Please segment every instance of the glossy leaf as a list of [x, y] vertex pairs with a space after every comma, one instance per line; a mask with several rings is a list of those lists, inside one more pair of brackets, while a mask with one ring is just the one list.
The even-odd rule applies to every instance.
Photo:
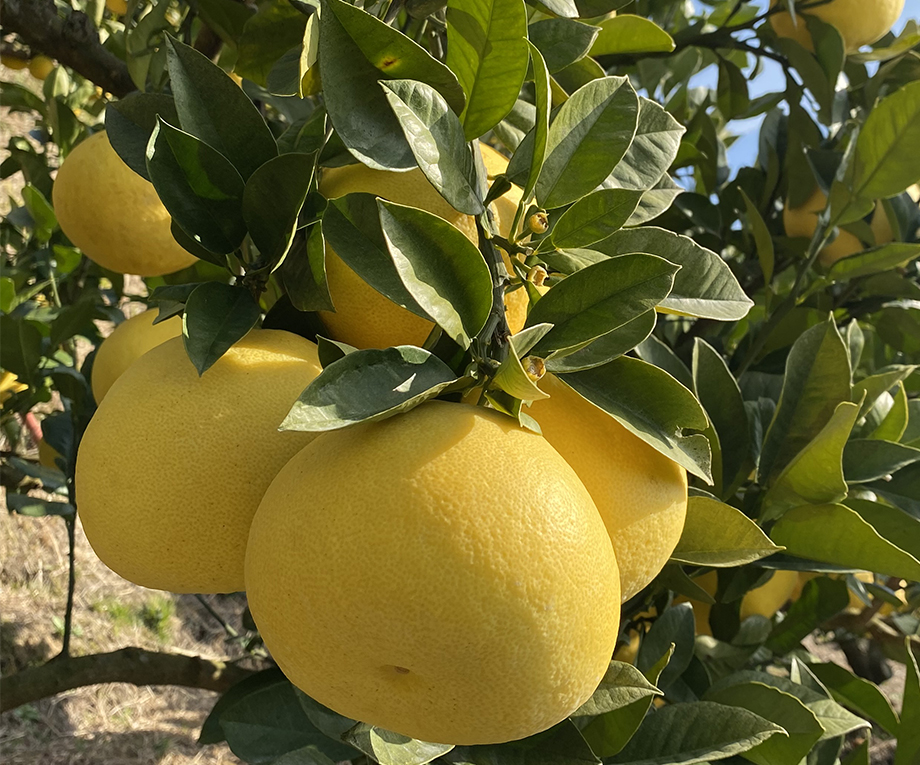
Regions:
[[[530, 163], [526, 179], [523, 183], [523, 198], [529, 201], [536, 185], [545, 158], [549, 136], [551, 107], [550, 82], [549, 72], [540, 52], [532, 43], [528, 42], [534, 79], [535, 105], [535, 118], [534, 127], [530, 135]], [[513, 157], [508, 169], [509, 175], [515, 162]], [[526, 152], [521, 152], [521, 157], [526, 157]]]
[[781, 550], [764, 533], [757, 524], [736, 508], [707, 497], [691, 496], [688, 503], [686, 521], [679, 541], [671, 556], [672, 560], [694, 565], [717, 567], [733, 567], [747, 564], [768, 556]]
[[564, 18], [549, 18], [532, 23], [528, 28], [528, 39], [538, 48], [544, 59], [550, 73], [555, 73], [587, 55], [600, 30], [595, 26]]
[[295, 239], [283, 262], [280, 271], [285, 290], [295, 308], [302, 311], [334, 310], [326, 276], [325, 263], [325, 244], [322, 226], [315, 225], [309, 229], [307, 234]]
[[471, 154], [464, 138], [462, 126], [441, 95], [429, 85], [409, 80], [392, 80], [381, 83], [388, 101], [401, 126], [406, 139], [420, 168], [430, 182], [455, 210], [471, 215], [478, 215], [484, 210]]
[[260, 319], [261, 309], [247, 289], [241, 286], [233, 286], [217, 282], [207, 282], [198, 286], [189, 296], [183, 316], [183, 337], [186, 351], [200, 377], [208, 369], [234, 344], [248, 333]]
[[577, 348], [622, 326], [655, 307], [670, 291], [676, 267], [664, 259], [637, 253], [608, 259], [573, 274], [554, 287], [536, 303], [528, 316], [527, 326], [544, 323], [554, 324], [553, 328], [532, 350], [537, 356]]
[[675, 44], [671, 36], [652, 21], [643, 17], [629, 14], [621, 14], [601, 22], [601, 31], [591, 49], [591, 56], [596, 57], [606, 55], [618, 55], [636, 53], [666, 53], [674, 50]]
[[574, 93], [561, 107], [549, 130], [546, 158], [536, 186], [536, 197], [540, 204], [547, 209], [563, 206], [577, 200], [598, 186], [610, 173], [626, 152], [635, 135], [638, 117], [638, 97], [625, 77], [605, 77], [588, 83]]
[[342, 737], [351, 744], [381, 765], [424, 765], [450, 751], [453, 745], [427, 743], [364, 723], [359, 723]]
[[525, 77], [530, 53], [527, 44], [527, 17], [523, 0], [449, 0], [447, 6], [447, 65], [456, 75], [466, 95], [466, 104], [460, 116], [467, 141], [479, 137], [493, 127], [509, 113], [515, 104]]
[[182, 129], [205, 143], [228, 159], [244, 179], [248, 178], [260, 165], [277, 155], [277, 147], [271, 132], [257, 108], [229, 76], [200, 52], [172, 38], [167, 37], [167, 52], [171, 84], [175, 99], [175, 105]]
[[603, 365], [627, 353], [648, 338], [655, 327], [657, 314], [653, 309], [631, 320], [620, 327], [592, 341], [582, 349], [562, 356], [554, 356], [546, 360], [546, 370], [555, 373], [575, 372]]
[[693, 394], [665, 372], [640, 360], [623, 356], [603, 366], [560, 376], [562, 380], [585, 398], [612, 416], [631, 432], [693, 474], [710, 481], [710, 452], [708, 440], [700, 434], [684, 435], [682, 429], [704, 430], [709, 425], [705, 414]]
[[593, 192], [576, 202], [561, 215], [553, 229], [552, 234], [553, 245], [560, 249], [587, 247], [611, 235], [621, 228], [634, 212], [642, 195], [642, 191], [619, 189], [602, 189]]
[[106, 112], [106, 132], [112, 146], [126, 164], [136, 173], [150, 181], [146, 164], [146, 151], [150, 136], [156, 125], [158, 116], [168, 123], [174, 125], [180, 124], [173, 97], [167, 94], [135, 92], [108, 105]]
[[377, 200], [382, 230], [390, 254], [405, 288], [429, 316], [456, 342], [465, 349], [483, 327], [492, 308], [492, 282], [488, 267], [478, 249], [456, 228], [436, 215], [414, 208]]
[[267, 79], [273, 67], [284, 54], [291, 49], [302, 44], [306, 25], [308, 21], [307, 17], [292, 5], [282, 2], [266, 2], [260, 4], [256, 13], [245, 22], [238, 46], [238, 53], [234, 69], [235, 73], [262, 86], [267, 85]]
[[864, 483], [876, 480], [884, 479], [902, 468], [920, 461], [920, 448], [894, 442], [875, 439], [852, 439], [846, 445], [843, 462], [844, 474], [848, 483]]
[[412, 408], [437, 395], [457, 379], [449, 367], [428, 351], [410, 346], [401, 346], [384, 350], [368, 349], [350, 353], [331, 364], [305, 389], [281, 425], [282, 430], [321, 432], [339, 429], [365, 422], [381, 420]]

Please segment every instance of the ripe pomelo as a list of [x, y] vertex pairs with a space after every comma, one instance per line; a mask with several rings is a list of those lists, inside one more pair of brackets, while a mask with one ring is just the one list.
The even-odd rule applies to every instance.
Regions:
[[[798, 10], [794, 19], [787, 10], [770, 16], [771, 25], [780, 37], [793, 38], [809, 51], [814, 51], [814, 44], [803, 15], [812, 15], [836, 27], [840, 33], [847, 53], [853, 53], [861, 47], [875, 42], [885, 35], [898, 19], [904, 7], [904, 0], [832, 0], [824, 4]], [[771, 5], [775, 5], [778, 0], [772, 0]]]
[[540, 425], [543, 435], [573, 468], [591, 494], [610, 535], [616, 553], [621, 579], [621, 595], [624, 601], [633, 596], [653, 579], [667, 562], [682, 533], [688, 501], [688, 484], [685, 470], [631, 433], [613, 418], [604, 413], [554, 376], [548, 375], [541, 379], [541, 388], [552, 397], [532, 403], [529, 412]]
[[[433, 327], [433, 323], [397, 305], [366, 283], [327, 244], [326, 251], [326, 273], [328, 287], [336, 312], [320, 312], [321, 318], [333, 339], [361, 348], [382, 348], [404, 344], [422, 345]], [[457, 212], [442, 197], [418, 168], [405, 172], [390, 172], [371, 169], [361, 163], [324, 169], [319, 185], [319, 192], [329, 200], [357, 192], [371, 193], [395, 203], [414, 206], [447, 220], [463, 232], [478, 247], [478, 239], [474, 217]], [[514, 186], [493, 204], [498, 226], [503, 235], [508, 235], [522, 190]], [[528, 303], [526, 291], [519, 289], [507, 294], [505, 300], [508, 322], [513, 333], [524, 327]], [[507, 166], [507, 159], [490, 147], [482, 145], [484, 163], [490, 176], [500, 174]], [[510, 261], [506, 258], [506, 266], [511, 273]]]
[[200, 377], [185, 352], [182, 338], [171, 339], [140, 357], [113, 385], [91, 421], [79, 446], [76, 470], [80, 514], [89, 541], [102, 561], [123, 577], [142, 586], [182, 593], [232, 592], [244, 589], [243, 563], [250, 522], [267, 487], [286, 461], [315, 437], [311, 433], [277, 431], [297, 396], [321, 371], [315, 344], [299, 336], [276, 330], [252, 330]]
[[124, 321], [101, 343], [95, 357], [91, 374], [91, 385], [97, 404], [101, 402], [110, 388], [132, 363], [149, 350], [169, 340], [182, 334], [182, 320], [177, 315], [157, 324], [153, 323], [158, 314], [158, 310], [147, 310]]
[[171, 219], [151, 183], [135, 173], [124, 163], [111, 146], [105, 132], [99, 132], [86, 139], [70, 152], [58, 171], [52, 191], [54, 210], [61, 228], [68, 238], [94, 262], [117, 273], [156, 276], [170, 273], [191, 265], [197, 260], [175, 241], [170, 231]]
[[[783, 605], [793, 597], [799, 583], [799, 571], [776, 570], [766, 583], [748, 592], [742, 599], [740, 607], [740, 617], [742, 621], [750, 616], [758, 615], [771, 619]], [[691, 602], [696, 620], [696, 632], [700, 635], [712, 635], [709, 619], [712, 605], [683, 597], [678, 597], [675, 602]], [[714, 570], [692, 580], [708, 593], [714, 596], [718, 586], [718, 575]]]
[[615, 556], [606, 531], [588, 493], [574, 472], [545, 440], [498, 413], [465, 404], [430, 402], [395, 418], [328, 433], [302, 450], [284, 467], [267, 491], [252, 524], [246, 561], [246, 584], [251, 611], [269, 650], [291, 682], [340, 714], [426, 741], [462, 744], [492, 743], [527, 737], [563, 720], [592, 694], [608, 666], [617, 638], [620, 600]]

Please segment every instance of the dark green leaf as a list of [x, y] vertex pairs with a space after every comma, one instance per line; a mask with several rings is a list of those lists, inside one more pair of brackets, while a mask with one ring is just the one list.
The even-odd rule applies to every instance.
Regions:
[[669, 685], [679, 678], [689, 665], [693, 657], [695, 633], [695, 622], [692, 607], [688, 602], [667, 608], [654, 622], [642, 641], [636, 659], [636, 665], [641, 672], [648, 672], [673, 645], [673, 651], [667, 665], [661, 672], [656, 683], [658, 687], [667, 691]]
[[746, 112], [750, 106], [750, 99], [748, 91], [748, 83], [744, 74], [738, 66], [727, 59], [722, 58], [719, 63], [719, 74], [717, 90], [719, 111], [727, 119], [731, 119]]
[[0, 366], [6, 371], [16, 374], [22, 382], [29, 384], [33, 380], [38, 368], [41, 355], [42, 333], [38, 328], [37, 323], [30, 320], [4, 316], [0, 326]]
[[565, 211], [556, 223], [552, 232], [552, 242], [558, 249], [587, 247], [592, 244], [606, 238], [621, 228], [634, 212], [642, 195], [642, 191], [621, 189], [600, 189], [582, 198]]
[[679, 541], [671, 556], [672, 560], [690, 564], [717, 567], [733, 567], [751, 563], [777, 552], [782, 549], [773, 544], [756, 523], [735, 508], [707, 497], [691, 496], [688, 503], [686, 521]]
[[202, 745], [214, 744], [227, 740], [220, 725], [220, 717], [223, 712], [238, 701], [259, 689], [280, 684], [289, 684], [284, 677], [279, 668], [273, 668], [260, 671], [242, 680], [223, 693], [212, 708], [202, 726], [198, 741]]
[[246, 234], [246, 227], [242, 217], [242, 200], [244, 185], [242, 177], [224, 157], [209, 146], [191, 135], [169, 125], [158, 118], [158, 123], [151, 136], [147, 151], [148, 173], [159, 196], [175, 222], [202, 247], [212, 252], [221, 254], [233, 252], [240, 246]]
[[277, 148], [271, 132], [258, 109], [228, 75], [200, 52], [172, 38], [167, 38], [167, 51], [171, 84], [182, 129], [222, 154], [237, 170], [244, 179], [248, 178], [260, 165], [277, 155]]
[[234, 69], [237, 74], [262, 86], [267, 85], [267, 78], [276, 62], [290, 49], [302, 43], [308, 18], [290, 3], [280, 0], [272, 0], [259, 4], [257, 13], [246, 21], [238, 46], [238, 55]]
[[751, 228], [757, 250], [757, 254], [766, 286], [772, 282], [775, 262], [775, 251], [772, 237], [766, 223], [757, 207], [748, 196], [744, 189], [739, 187], [740, 192], [744, 201], [747, 218]]
[[550, 73], [554, 73], [582, 58], [587, 54], [600, 30], [596, 26], [562, 18], [550, 18], [532, 23], [528, 28], [528, 39], [538, 48], [544, 59]]
[[898, 741], [898, 746], [895, 756], [894, 765], [915, 765], [920, 754], [920, 672], [914, 652], [911, 639], [906, 638], [904, 644], [906, 655], [906, 672], [903, 695], [901, 718], [897, 733]]
[[106, 132], [112, 146], [126, 164], [136, 173], [149, 180], [146, 163], [146, 151], [150, 136], [156, 125], [158, 116], [168, 123], [174, 125], [180, 124], [174, 100], [171, 96], [164, 94], [135, 92], [122, 99], [113, 102], [106, 108]]
[[623, 355], [634, 348], [648, 338], [655, 326], [657, 315], [653, 309], [631, 320], [622, 326], [596, 339], [580, 350], [563, 356], [549, 358], [546, 362], [547, 371], [557, 373], [575, 372], [603, 365]]
[[691, 372], [683, 362], [666, 343], [652, 334], [635, 349], [639, 358], [664, 370], [688, 389], [695, 388]]
[[233, 0], [197, 0], [197, 10], [202, 20], [227, 44], [235, 47], [243, 33], [244, 26], [253, 14], [252, 9]]
[[775, 625], [766, 644], [769, 649], [778, 654], [783, 655], [794, 649], [805, 637], [813, 632], [816, 625], [821, 624], [847, 607], [849, 603], [849, 593], [844, 581], [821, 577], [807, 581], [800, 597], [793, 602], [782, 621]]
[[230, 347], [248, 333], [259, 320], [261, 310], [248, 290], [240, 286], [232, 286], [217, 282], [207, 282], [198, 286], [189, 296], [183, 317], [183, 334], [186, 352], [200, 376], [216, 362]]
[[845, 668], [833, 663], [808, 664], [811, 671], [831, 693], [836, 701], [861, 715], [871, 719], [890, 734], [895, 734], [898, 724], [898, 717], [884, 693], [874, 684], [856, 676]]
[[665, 372], [640, 360], [623, 356], [603, 366], [560, 376], [562, 380], [584, 397], [612, 416], [631, 432], [692, 473], [711, 482], [709, 442], [702, 434], [684, 435], [682, 429], [704, 430], [709, 425], [705, 414], [693, 394]]
[[297, 310], [303, 311], [334, 310], [327, 283], [325, 267], [325, 245], [322, 226], [316, 225], [309, 229], [307, 235], [295, 236], [294, 242], [281, 267], [281, 275], [285, 290]]
[[483, 256], [462, 232], [440, 217], [415, 208], [378, 200], [380, 222], [390, 255], [404, 286], [422, 308], [455, 342], [465, 348], [484, 326], [492, 305], [492, 280]]
[[447, 64], [456, 75], [466, 95], [466, 104], [460, 116], [467, 140], [471, 140], [483, 134], [493, 127], [510, 112], [517, 99], [526, 74], [529, 57], [527, 42], [527, 17], [523, 0], [449, 0], [447, 11]]
[[362, 350], [347, 354], [327, 367], [303, 392], [281, 425], [281, 429], [319, 432], [339, 429], [362, 422], [381, 420], [412, 408], [437, 395], [457, 379], [448, 366], [427, 351], [409, 345], [383, 350]]
[[439, 93], [428, 85], [410, 80], [392, 80], [381, 83], [388, 101], [402, 128], [403, 132], [421, 170], [447, 202], [458, 211], [471, 215], [479, 215], [485, 209], [480, 195], [473, 161], [459, 120]]
[[342, 738], [381, 765], [423, 765], [450, 751], [454, 745], [435, 744], [424, 742], [364, 723], [359, 723], [349, 731]]
[[30, 517], [42, 517], [51, 516], [72, 517], [75, 512], [74, 507], [67, 502], [53, 501], [18, 493], [8, 492], [6, 496], [7, 504], [10, 510], [18, 514]]
[[242, 213], [251, 238], [260, 253], [260, 264], [266, 266], [276, 264], [285, 256], [292, 242], [299, 214], [313, 178], [314, 158], [311, 154], [285, 153], [270, 160], [256, 170], [245, 183], [242, 202]]
[[843, 463], [845, 477], [848, 483], [862, 483], [882, 479], [913, 463], [920, 462], [920, 448], [893, 442], [874, 439], [852, 439], [846, 444]]

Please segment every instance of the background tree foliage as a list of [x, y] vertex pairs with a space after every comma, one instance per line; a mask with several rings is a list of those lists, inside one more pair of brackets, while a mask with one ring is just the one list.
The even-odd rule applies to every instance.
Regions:
[[[15, 448], [3, 457], [10, 510], [33, 516], [62, 516], [73, 538], [79, 487], [73, 481], [76, 447], [95, 406], [87, 381], [93, 356], [78, 366], [75, 339], [101, 340], [94, 320], [120, 321], [124, 278], [83, 258], [59, 229], [49, 199], [58, 160], [103, 124], [126, 165], [152, 182], [173, 220], [173, 235], [199, 261], [180, 273], [145, 280], [161, 316], [183, 314], [186, 349], [201, 374], [256, 323], [313, 337], [323, 332], [314, 312], [333, 308], [325, 280], [323, 240], [380, 293], [398, 297], [438, 325], [423, 347], [365, 351], [319, 339], [325, 370], [293, 406], [284, 428], [321, 431], [397, 414], [428, 399], [482, 386], [489, 404], [533, 427], [524, 402], [540, 397], [535, 361], [693, 475], [687, 526], [671, 562], [651, 585], [623, 605], [623, 641], [642, 635], [634, 665], [616, 660], [593, 698], [567, 721], [531, 739], [498, 746], [452, 748], [415, 741], [338, 716], [300, 692], [272, 667], [242, 680], [221, 697], [201, 732], [203, 744], [223, 740], [247, 763], [315, 763], [370, 758], [382, 763], [690, 763], [742, 758], [757, 763], [815, 763], [868, 762], [868, 735], [899, 738], [898, 764], [920, 758], [920, 684], [915, 657], [920, 571], [920, 210], [906, 190], [920, 178], [920, 31], [915, 23], [850, 56], [837, 28], [810, 18], [814, 52], [774, 33], [762, 8], [733, 0], [697, 6], [671, 0], [404, 0], [353, 5], [340, 0], [130, 0], [123, 11], [97, 1], [3, 0], [4, 54], [10, 61], [44, 53], [61, 61], [44, 80], [42, 96], [4, 82], [3, 105], [37, 114], [36, 142], [15, 135], [0, 173], [24, 175], [23, 202], [0, 225], [6, 263], [0, 282], [0, 365], [20, 381], [3, 402], [2, 427]], [[319, 172], [358, 160], [381, 170], [420, 169], [454, 209], [478, 217], [479, 249], [430, 213], [353, 193], [328, 203], [315, 191]], [[800, 643], [816, 629], [839, 640], [869, 635], [887, 656], [908, 666], [900, 717], [873, 684], [836, 665], [816, 662]], [[59, 671], [69, 659], [69, 605], [61, 659], [4, 681], [4, 704], [19, 703], [95, 678]], [[740, 617], [745, 594], [786, 570], [816, 572], [784, 615]], [[25, 457], [24, 417], [56, 391], [65, 408], [42, 422], [45, 441], [61, 455], [53, 469]], [[725, 160], [735, 121], [765, 115], [755, 164], [733, 172]], [[513, 182], [524, 190], [512, 232], [499, 237], [486, 206]], [[826, 197], [811, 237], [787, 236], [783, 210], [801, 208], [818, 189]], [[527, 291], [532, 306], [525, 329], [510, 338], [500, 300], [506, 286]], [[489, 180], [473, 141], [481, 137], [513, 155], [505, 175]], [[751, 98], [748, 85], [767, 58], [782, 65], [784, 88]], [[859, 240], [855, 253], [832, 263], [821, 257], [826, 244], [846, 234]], [[892, 231], [884, 242], [870, 225], [877, 205]], [[711, 604], [703, 630], [686, 599]], [[715, 570], [718, 584], [707, 592], [694, 577]], [[694, 86], [706, 70], [717, 72], [716, 88]], [[54, 495], [52, 502], [29, 494], [37, 486]], [[508, 274], [498, 251], [514, 255]]]

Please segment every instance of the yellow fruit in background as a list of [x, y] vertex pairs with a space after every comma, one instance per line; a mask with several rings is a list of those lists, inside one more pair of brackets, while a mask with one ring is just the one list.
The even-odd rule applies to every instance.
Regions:
[[[320, 312], [321, 318], [333, 339], [361, 348], [381, 348], [403, 344], [422, 345], [434, 324], [398, 306], [369, 285], [327, 246], [326, 251], [326, 277], [335, 312]], [[371, 193], [395, 203], [414, 206], [447, 220], [459, 229], [474, 243], [478, 243], [474, 217], [457, 212], [444, 200], [418, 168], [402, 173], [374, 170], [360, 164], [324, 169], [319, 186], [319, 192], [329, 200], [357, 192]], [[518, 289], [508, 294], [505, 300], [509, 324], [513, 333], [519, 331], [525, 323], [528, 303], [526, 291]], [[513, 186], [494, 206], [501, 232], [508, 234], [522, 190]], [[490, 146], [482, 145], [484, 163], [490, 175], [495, 175], [507, 168], [507, 160]], [[511, 270], [507, 257], [506, 266]]]
[[152, 184], [133, 172], [120, 158], [111, 146], [105, 133], [101, 131], [86, 139], [70, 152], [58, 171], [52, 191], [53, 205], [61, 228], [68, 238], [92, 260], [102, 266], [118, 273], [157, 276], [177, 271], [196, 262], [196, 258], [181, 247], [170, 234], [170, 215], [160, 201]]
[[[825, 208], [828, 197], [817, 187], [814, 192], [802, 206], [795, 208], [784, 206], [783, 219], [786, 234], [790, 237], [801, 237], [810, 238], [817, 228], [818, 216]], [[843, 229], [838, 229], [837, 237], [820, 252], [818, 260], [824, 267], [829, 267], [840, 259], [867, 249], [856, 236]], [[893, 231], [883, 206], [877, 202], [870, 224], [877, 245], [888, 243], [894, 239]]]
[[60, 469], [57, 463], [57, 459], [63, 459], [61, 454], [43, 439], [38, 442], [37, 450], [38, 454], [39, 464], [47, 468], [56, 469]]
[[0, 64], [12, 70], [22, 70], [28, 68], [29, 64], [29, 60], [20, 57], [7, 54], [0, 54]]
[[613, 655], [613, 660], [631, 664], [635, 663], [641, 643], [640, 633], [635, 630], [629, 630], [628, 635], [629, 639], [629, 643], [620, 644], [615, 651]]
[[28, 66], [31, 75], [37, 79], [44, 80], [53, 70], [55, 66], [53, 60], [46, 56], [42, 55], [37, 55], [31, 59]]
[[528, 412], [540, 425], [543, 435], [573, 468], [591, 494], [610, 535], [617, 557], [621, 580], [621, 593], [624, 601], [646, 586], [659, 572], [668, 560], [682, 534], [688, 501], [688, 484], [685, 470], [637, 437], [552, 375], [546, 375], [539, 385], [551, 398], [534, 402]]
[[126, 14], [128, 7], [127, 0], [105, 0], [106, 8], [112, 13], [117, 16], [122, 16]]
[[0, 408], [13, 395], [27, 389], [29, 386], [18, 381], [18, 376], [11, 372], [4, 372], [0, 378]]
[[[776, 570], [766, 583], [748, 592], [742, 599], [740, 609], [740, 618], [742, 620], [757, 614], [770, 620], [784, 604], [789, 601], [799, 582], [799, 572]], [[712, 635], [709, 619], [712, 605], [686, 598], [681, 596], [675, 602], [691, 602], [696, 619], [696, 631], [698, 635]], [[692, 580], [709, 594], [715, 596], [718, 584], [718, 572], [712, 571]]]
[[[807, 49], [813, 51], [813, 42], [803, 15], [812, 15], [836, 27], [840, 33], [847, 53], [853, 53], [863, 46], [876, 42], [888, 32], [898, 19], [904, 7], [904, 0], [831, 0], [831, 2], [797, 11], [795, 20], [787, 10], [773, 15], [769, 19], [778, 36], [794, 39]], [[771, 5], [775, 5], [779, 0], [772, 0]]]
[[182, 322], [180, 316], [173, 317], [157, 324], [153, 323], [158, 314], [158, 310], [148, 310], [121, 323], [99, 347], [94, 360], [91, 376], [91, 386], [97, 403], [101, 403], [107, 392], [118, 378], [125, 372], [130, 365], [146, 352], [166, 341], [182, 334]]
[[285, 462], [314, 438], [314, 434], [277, 431], [293, 402], [321, 370], [315, 344], [295, 334], [272, 330], [252, 330], [200, 377], [185, 353], [182, 338], [171, 339], [141, 356], [113, 385], [88, 426], [79, 448], [75, 475], [80, 494], [80, 513], [88, 540], [102, 561], [123, 577], [142, 586], [182, 593], [232, 592], [244, 589], [243, 564], [249, 525], [264, 491]]
[[566, 717], [592, 694], [607, 667], [617, 640], [620, 598], [614, 551], [589, 494], [570, 467], [539, 435], [520, 429], [512, 419], [480, 407], [432, 401], [391, 419], [324, 434], [294, 457], [271, 484], [253, 521], [246, 558], [246, 586], [251, 611], [268, 649], [288, 678], [312, 697], [343, 715], [427, 741], [462, 744], [494, 743], [525, 737], [550, 727]]

